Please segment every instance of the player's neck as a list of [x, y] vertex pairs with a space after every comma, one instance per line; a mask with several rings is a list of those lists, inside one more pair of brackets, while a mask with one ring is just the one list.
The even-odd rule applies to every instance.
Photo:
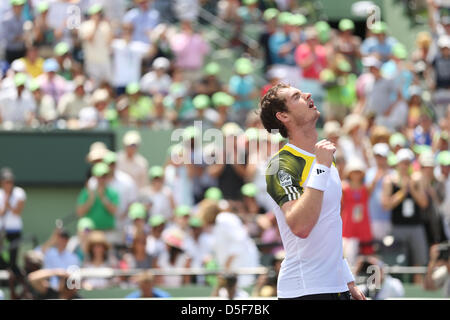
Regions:
[[311, 128], [305, 128], [302, 130], [298, 130], [291, 135], [290, 135], [289, 139], [289, 143], [297, 147], [310, 153], [314, 154], [315, 150], [315, 144], [317, 143], [318, 135], [317, 131], [315, 127]]

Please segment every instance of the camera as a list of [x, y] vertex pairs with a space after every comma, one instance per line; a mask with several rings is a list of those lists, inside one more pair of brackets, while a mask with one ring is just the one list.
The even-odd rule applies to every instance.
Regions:
[[438, 260], [446, 260], [446, 262], [449, 258], [450, 246], [450, 241], [446, 241], [448, 242], [439, 243], [437, 247], [439, 252]]

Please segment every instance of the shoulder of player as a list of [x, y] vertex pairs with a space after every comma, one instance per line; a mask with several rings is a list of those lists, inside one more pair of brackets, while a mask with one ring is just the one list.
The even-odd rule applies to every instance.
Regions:
[[273, 171], [272, 173], [276, 173], [280, 169], [287, 171], [292, 174], [297, 174], [301, 175], [306, 164], [307, 160], [300, 155], [295, 155], [285, 149], [281, 149], [278, 153], [273, 156], [269, 162], [265, 173]]

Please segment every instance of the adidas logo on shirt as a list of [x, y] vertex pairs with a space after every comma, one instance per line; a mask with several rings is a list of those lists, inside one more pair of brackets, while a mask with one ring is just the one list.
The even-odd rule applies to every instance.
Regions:
[[319, 174], [320, 176], [320, 174], [325, 172], [325, 170], [319, 169], [316, 170], [318, 176]]

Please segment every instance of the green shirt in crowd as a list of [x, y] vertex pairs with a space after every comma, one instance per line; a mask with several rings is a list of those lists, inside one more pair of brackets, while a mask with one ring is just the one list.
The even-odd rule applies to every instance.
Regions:
[[[115, 218], [107, 209], [101, 201], [97, 194], [94, 201], [92, 206], [85, 216], [90, 218], [94, 223], [95, 229], [100, 230], [109, 230], [115, 228]], [[118, 193], [114, 190], [106, 186], [105, 191], [105, 195], [109, 202], [117, 206], [119, 202], [119, 197]], [[78, 197], [77, 204], [82, 205], [88, 201], [89, 195], [87, 188], [83, 188], [80, 193]]]

